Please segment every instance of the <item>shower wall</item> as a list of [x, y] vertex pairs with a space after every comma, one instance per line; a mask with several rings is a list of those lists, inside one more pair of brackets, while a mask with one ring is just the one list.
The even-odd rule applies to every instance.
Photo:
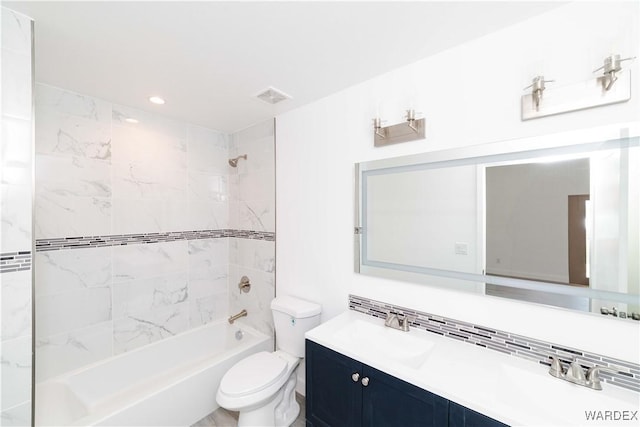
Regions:
[[229, 239], [235, 232], [229, 228], [228, 135], [42, 84], [36, 84], [36, 295], [36, 374], [38, 382], [79, 367], [165, 338], [228, 315], [228, 287]]
[[32, 151], [32, 21], [28, 18], [5, 8], [0, 8], [1, 58], [1, 114], [2, 136], [0, 143], [1, 186], [0, 209], [1, 214], [0, 237], [0, 297], [1, 303], [0, 360], [0, 426], [31, 426], [32, 340], [31, 330], [32, 280], [31, 262], [32, 254], [32, 174], [33, 170]]
[[[229, 291], [231, 313], [237, 313], [244, 309], [248, 310], [248, 316], [241, 321], [273, 337], [273, 322], [269, 305], [275, 294], [275, 198], [274, 121], [270, 120], [235, 133], [231, 135], [230, 150], [230, 157], [247, 154], [247, 160], [240, 159], [237, 167], [231, 173], [229, 180], [231, 198], [229, 222], [232, 228], [247, 232], [251, 239], [235, 237], [230, 239]], [[252, 285], [250, 293], [240, 293], [238, 283], [244, 274], [250, 279]]]

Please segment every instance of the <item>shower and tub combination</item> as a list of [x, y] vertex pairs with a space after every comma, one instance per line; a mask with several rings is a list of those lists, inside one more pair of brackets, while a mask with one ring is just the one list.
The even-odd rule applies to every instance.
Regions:
[[223, 319], [141, 348], [65, 374], [38, 384], [36, 390], [35, 425], [80, 426], [165, 426], [192, 425], [218, 408], [215, 398], [218, 386], [224, 374], [236, 363], [254, 353], [273, 350], [270, 337], [251, 328], [231, 325]]
[[[224, 373], [237, 362], [256, 352], [274, 350], [273, 322], [268, 307], [275, 294], [275, 226], [273, 181], [275, 173], [272, 120], [229, 134], [161, 117], [47, 85], [35, 84], [35, 104], [39, 112], [35, 122], [35, 171], [34, 302], [35, 365], [33, 370], [35, 406], [32, 414], [34, 425], [191, 425], [217, 409], [216, 392]], [[252, 292], [237, 288], [242, 276], [250, 276]], [[30, 404], [25, 404], [25, 422], [19, 425], [30, 425]], [[249, 313], [230, 324], [228, 319], [244, 310]], [[140, 124], [130, 123], [128, 117], [140, 117]], [[252, 200], [253, 194], [261, 194], [261, 201]], [[64, 137], [64, 144], [53, 144]]]

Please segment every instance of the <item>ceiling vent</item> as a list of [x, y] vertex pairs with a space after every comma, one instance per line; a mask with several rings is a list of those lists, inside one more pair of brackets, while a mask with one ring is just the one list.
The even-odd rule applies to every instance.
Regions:
[[256, 97], [267, 103], [272, 104], [276, 104], [287, 99], [291, 99], [292, 97], [279, 90], [272, 87], [268, 87], [268, 88], [262, 91], [256, 95]]

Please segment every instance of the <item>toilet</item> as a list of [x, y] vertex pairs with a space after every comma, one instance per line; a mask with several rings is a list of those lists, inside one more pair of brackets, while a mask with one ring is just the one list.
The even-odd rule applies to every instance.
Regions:
[[295, 399], [295, 390], [297, 378], [296, 369], [305, 353], [305, 333], [320, 323], [321, 305], [290, 296], [280, 296], [272, 301], [271, 306], [276, 334], [277, 352], [258, 352], [240, 361], [230, 368], [223, 377], [217, 392], [216, 401], [221, 407], [234, 411], [239, 411], [238, 426], [290, 426], [298, 416], [300, 408]]

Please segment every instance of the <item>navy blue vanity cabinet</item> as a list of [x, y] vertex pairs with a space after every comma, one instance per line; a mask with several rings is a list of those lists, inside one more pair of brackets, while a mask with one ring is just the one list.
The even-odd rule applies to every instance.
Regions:
[[334, 427], [351, 426], [391, 427], [396, 426], [442, 427], [447, 425], [448, 413], [448, 401], [442, 398], [313, 342], [306, 340], [306, 422], [308, 427], [330, 426]]
[[306, 371], [306, 427], [362, 426], [362, 387], [360, 383], [360, 374], [362, 370], [362, 363], [307, 340], [305, 349]]
[[366, 386], [362, 386], [362, 410], [363, 426], [386, 427], [398, 426], [407, 427], [413, 426], [428, 427], [439, 427], [446, 426], [448, 422], [448, 401], [443, 398], [371, 367], [363, 364], [363, 379], [367, 377]]
[[450, 401], [449, 404], [449, 427], [508, 427], [507, 425], [460, 405]]

